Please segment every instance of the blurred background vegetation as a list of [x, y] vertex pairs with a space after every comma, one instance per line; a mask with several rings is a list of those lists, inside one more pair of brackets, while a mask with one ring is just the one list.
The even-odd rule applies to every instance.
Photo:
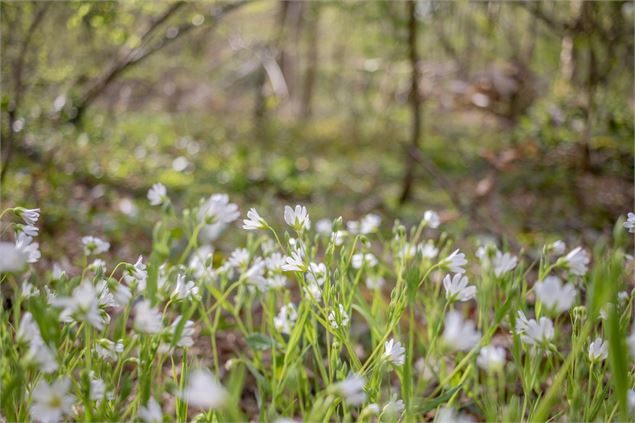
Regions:
[[109, 239], [118, 258], [132, 259], [149, 246], [154, 213], [144, 197], [149, 186], [162, 181], [177, 204], [195, 204], [199, 197], [225, 191], [245, 210], [258, 205], [263, 216], [280, 218], [283, 204], [307, 204], [314, 220], [321, 217], [354, 218], [371, 211], [408, 222], [418, 221], [425, 209], [436, 209], [456, 231], [473, 235], [489, 233], [506, 242], [533, 245], [555, 237], [593, 242], [620, 216], [633, 209], [633, 44], [634, 4], [626, 1], [597, 2], [483, 1], [323, 2], [265, 0], [225, 2], [106, 1], [94, 2], [1, 2], [2, 162], [2, 207], [17, 205], [43, 208], [43, 255], [55, 259], [80, 252], [79, 236], [90, 233]]

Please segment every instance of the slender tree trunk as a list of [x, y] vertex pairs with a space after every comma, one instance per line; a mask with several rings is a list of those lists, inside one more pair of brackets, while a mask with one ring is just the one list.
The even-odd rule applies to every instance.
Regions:
[[313, 8], [306, 11], [311, 14], [308, 20], [307, 42], [306, 53], [306, 70], [304, 76], [301, 105], [301, 118], [305, 120], [311, 119], [312, 111], [312, 102], [316, 77], [318, 63], [319, 13], [319, 4], [315, 4]]
[[[416, 15], [416, 0], [411, 0], [407, 2], [409, 18], [408, 27], [408, 43], [409, 59], [411, 70], [411, 83], [409, 97], [412, 115], [411, 124], [410, 147], [411, 151], [418, 151], [420, 146], [420, 140], [422, 123], [421, 110], [421, 100], [419, 94], [419, 86], [420, 74], [418, 66], [418, 56], [417, 45], [418, 25]], [[402, 185], [402, 193], [400, 197], [400, 203], [402, 204], [408, 201], [411, 196], [414, 179], [414, 173], [417, 163], [411, 154], [406, 154], [406, 170]]]

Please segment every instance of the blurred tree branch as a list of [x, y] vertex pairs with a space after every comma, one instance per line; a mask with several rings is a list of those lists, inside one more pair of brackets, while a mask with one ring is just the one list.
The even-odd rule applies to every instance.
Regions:
[[11, 101], [8, 110], [8, 121], [7, 130], [2, 139], [2, 169], [0, 172], [0, 184], [4, 182], [7, 170], [11, 160], [15, 143], [18, 136], [17, 134], [22, 132], [16, 126], [25, 86], [23, 78], [24, 74], [24, 65], [26, 60], [27, 52], [34, 34], [41, 23], [51, 3], [42, 3], [37, 5], [37, 9], [33, 18], [20, 45], [17, 57], [12, 67], [13, 80], [12, 95]]
[[141, 41], [139, 46], [134, 48], [125, 47], [118, 55], [118, 59], [101, 75], [93, 79], [87, 89], [79, 96], [74, 105], [76, 112], [70, 121], [75, 124], [80, 123], [85, 112], [96, 99], [122, 74], [158, 51], [169, 45], [194, 29], [203, 25], [212, 25], [217, 23], [227, 14], [249, 3], [249, 0], [242, 0], [237, 2], [225, 3], [215, 8], [211, 15], [200, 25], [193, 22], [185, 22], [168, 31], [156, 41], [154, 36], [159, 28], [180, 10], [188, 2], [180, 1], [172, 4], [163, 12], [155, 18], [147, 29], [140, 36]]

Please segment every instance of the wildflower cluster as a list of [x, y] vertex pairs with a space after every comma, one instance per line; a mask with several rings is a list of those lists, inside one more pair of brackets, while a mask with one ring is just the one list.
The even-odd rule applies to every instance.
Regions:
[[[103, 257], [111, 249], [104, 236], [84, 235], [82, 264], [55, 264], [50, 271], [38, 272], [33, 265], [42, 257], [37, 242], [39, 209], [14, 208], [3, 211], [11, 240], [0, 242], [0, 276], [8, 288], [2, 310], [2, 415], [11, 421], [80, 421], [141, 420], [146, 422], [202, 420], [227, 421], [263, 420], [268, 421], [407, 421], [520, 420], [543, 421], [548, 419], [591, 420], [629, 419], [635, 405], [634, 377], [635, 331], [630, 330], [632, 311], [632, 259], [617, 240], [611, 248], [597, 249], [593, 261], [583, 246], [568, 250], [561, 240], [534, 251], [511, 252], [491, 242], [471, 247], [448, 237], [437, 213], [428, 211], [409, 229], [397, 221], [386, 240], [379, 215], [368, 214], [355, 221], [318, 219], [313, 226], [306, 206], [287, 206], [271, 217], [251, 208], [241, 222], [248, 239], [235, 249], [228, 248], [223, 236], [230, 228], [239, 232], [240, 209], [224, 194], [216, 194], [181, 212], [173, 206], [165, 186], [155, 183], [146, 196], [160, 217], [153, 231], [153, 248], [129, 262], [107, 263]], [[635, 216], [630, 213], [624, 227], [632, 233]]]

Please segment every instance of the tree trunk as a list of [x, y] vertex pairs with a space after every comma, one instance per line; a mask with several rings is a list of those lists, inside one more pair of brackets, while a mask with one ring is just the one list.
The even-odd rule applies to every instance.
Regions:
[[306, 70], [304, 76], [301, 105], [301, 117], [304, 121], [310, 119], [312, 112], [312, 102], [316, 77], [318, 63], [319, 13], [319, 4], [315, 4], [313, 8], [308, 10], [311, 15], [308, 20], [307, 42], [306, 51]]
[[[409, 98], [412, 113], [410, 143], [410, 149], [414, 151], [419, 150], [420, 145], [419, 141], [421, 133], [422, 122], [421, 111], [421, 101], [419, 95], [419, 86], [420, 74], [418, 66], [419, 57], [418, 59], [417, 42], [418, 28], [416, 14], [416, 0], [408, 0], [407, 5], [409, 15], [408, 30], [408, 45], [409, 59], [411, 70], [411, 82]], [[410, 199], [414, 180], [414, 173], [416, 165], [416, 161], [411, 154], [406, 154], [406, 171], [402, 185], [402, 193], [400, 197], [400, 203], [403, 204]]]

